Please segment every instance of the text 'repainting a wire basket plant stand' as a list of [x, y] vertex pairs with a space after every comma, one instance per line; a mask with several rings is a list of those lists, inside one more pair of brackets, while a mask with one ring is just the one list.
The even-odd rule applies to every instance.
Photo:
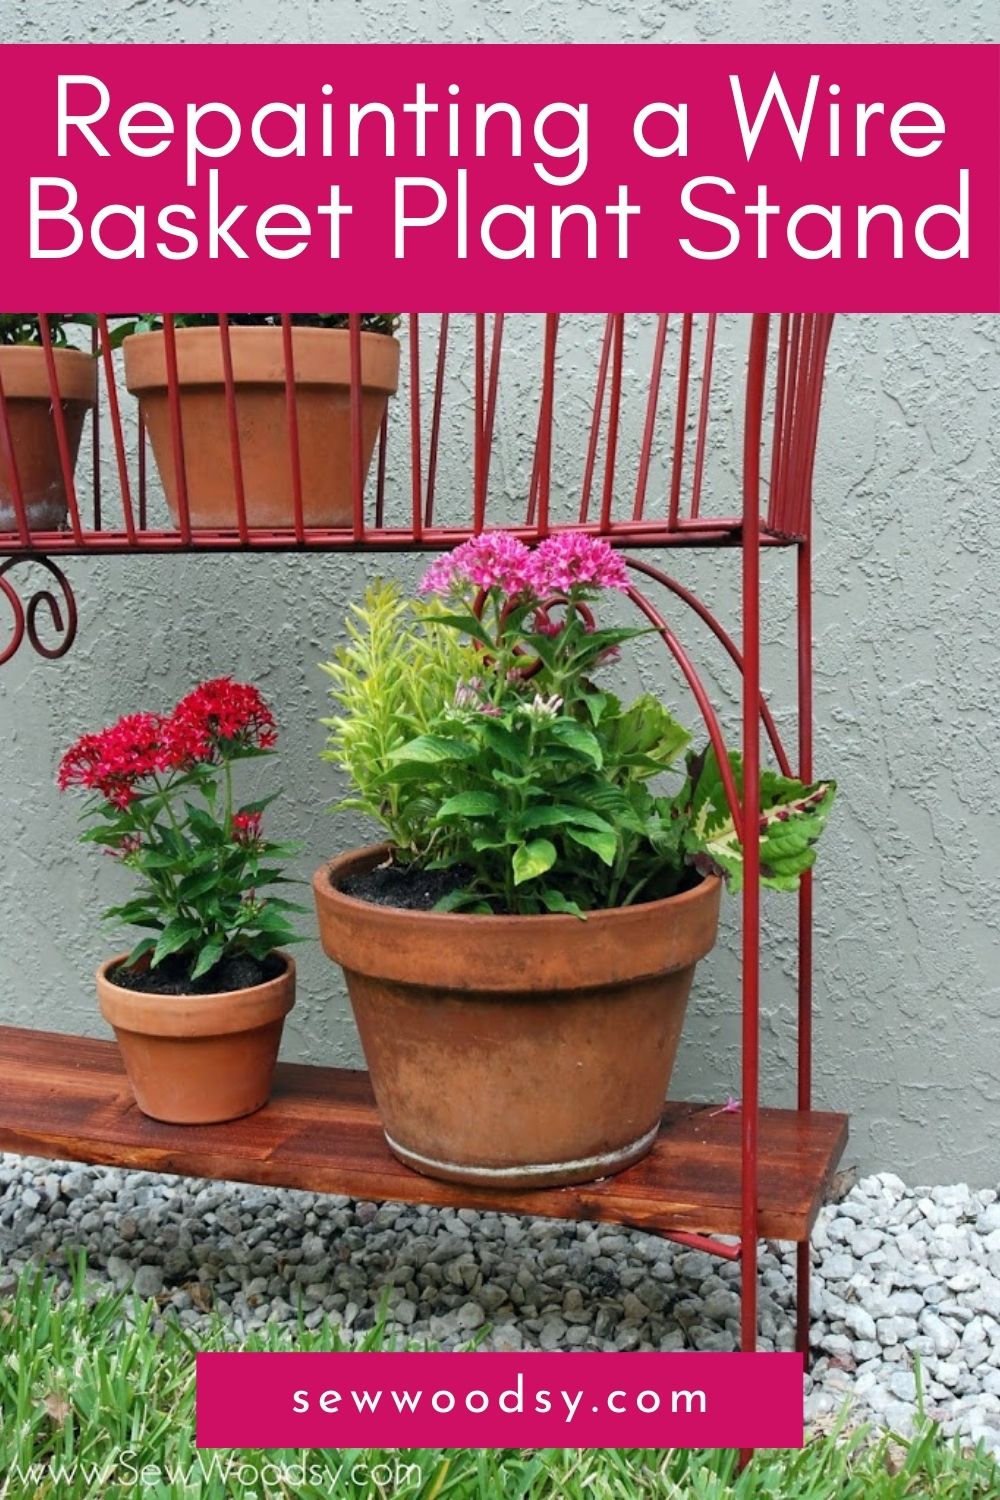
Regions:
[[[0, 432], [0, 533], [18, 530], [16, 495], [20, 494], [28, 529], [57, 531], [67, 523], [67, 494], [46, 349], [42, 345], [38, 318], [33, 314], [0, 314], [0, 376], [6, 404], [6, 432]], [[94, 320], [82, 314], [48, 314], [55, 387], [59, 393], [70, 473], [76, 465], [85, 417], [95, 406], [97, 395], [97, 366], [92, 354], [69, 346], [67, 328]]]
[[[696, 964], [714, 945], [723, 879], [741, 888], [742, 851], [725, 784], [741, 792], [741, 759], [731, 754], [727, 779], [712, 748], [694, 755], [689, 734], [650, 693], [626, 705], [594, 679], [642, 629], [599, 627], [593, 611], [604, 596], [628, 588], [626, 564], [605, 540], [562, 531], [532, 550], [506, 533], [483, 533], [432, 564], [421, 587], [434, 601], [409, 602], [391, 585], [374, 585], [349, 622], [349, 642], [328, 666], [335, 705], [327, 757], [346, 771], [353, 790], [343, 805], [375, 816], [392, 843], [351, 852], [316, 872], [314, 890], [325, 952], [343, 967], [388, 1144], [401, 1160], [429, 1176], [486, 1186], [529, 1187], [585, 1182], [623, 1169], [649, 1151], [658, 1130]], [[810, 864], [835, 791], [831, 781], [808, 785], [767, 771], [761, 779], [760, 848], [763, 883], [791, 891]], [[675, 786], [657, 793], [651, 784], [672, 773]]]
[[[234, 529], [238, 522], [238, 477], [243, 489], [246, 523], [252, 526], [283, 528], [295, 524], [295, 487], [287, 385], [289, 369], [284, 333], [278, 314], [230, 314], [227, 347], [216, 314], [181, 314], [174, 316], [178, 394], [189, 522], [196, 528]], [[301, 481], [303, 523], [309, 527], [344, 528], [351, 522], [351, 344], [347, 314], [302, 314], [291, 316], [291, 371], [295, 417], [294, 444]], [[177, 524], [180, 514], [174, 429], [171, 410], [167, 336], [148, 314], [116, 331], [116, 341], [123, 341], [127, 387], [137, 397], [172, 517]], [[393, 334], [399, 317], [394, 312], [361, 315], [360, 357], [361, 467], [366, 476], [388, 399], [398, 385], [399, 345]], [[226, 392], [226, 355], [231, 359], [240, 472], [235, 473], [234, 442]]]
[[294, 849], [263, 837], [262, 814], [275, 795], [240, 804], [234, 800], [234, 763], [269, 754], [275, 738], [274, 717], [255, 687], [223, 678], [203, 683], [180, 701], [169, 715], [134, 713], [96, 734], [85, 735], [62, 757], [58, 785], [90, 791], [82, 839], [101, 846], [139, 876], [138, 896], [105, 912], [105, 918], [143, 929], [146, 934], [130, 951], [103, 962], [96, 975], [101, 1014], [112, 1025], [139, 1109], [153, 1118], [175, 1124], [206, 1124], [239, 1118], [264, 1106], [268, 1097], [285, 1019], [295, 1002], [295, 964], [282, 947], [297, 940], [288, 919], [296, 904], [259, 891], [283, 881], [280, 864]]

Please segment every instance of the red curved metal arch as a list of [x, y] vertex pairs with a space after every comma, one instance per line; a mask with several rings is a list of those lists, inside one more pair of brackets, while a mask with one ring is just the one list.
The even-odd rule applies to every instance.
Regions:
[[631, 585], [627, 591], [628, 597], [635, 603], [661, 636], [680, 668], [698, 704], [717, 758], [725, 792], [738, 837], [742, 840], [743, 820], [742, 808], [719, 719], [698, 673], [686, 652], [664, 617], [641, 591]]
[[[743, 655], [726, 630], [710, 611], [691, 590], [661, 570], [638, 559], [626, 558], [629, 566], [660, 583], [688, 605], [709, 628], [724, 648], [742, 675], [743, 669]], [[794, 773], [765, 696], [761, 694], [759, 698], [760, 717], [782, 774], [791, 777]]]

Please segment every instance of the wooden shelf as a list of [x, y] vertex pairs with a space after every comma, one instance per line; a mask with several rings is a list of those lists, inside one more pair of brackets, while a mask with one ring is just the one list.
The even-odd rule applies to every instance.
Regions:
[[[474, 1208], [558, 1218], [601, 1220], [650, 1229], [738, 1234], [740, 1225], [740, 1116], [710, 1105], [667, 1103], [657, 1144], [645, 1160], [617, 1176], [584, 1186], [519, 1192], [468, 1188], [423, 1177], [396, 1161], [385, 1144], [365, 1072], [288, 1064], [279, 1064], [271, 1103], [259, 1113], [228, 1125], [183, 1127], [160, 1124], [143, 1116], [132, 1101], [115, 1044], [76, 1036], [0, 1027], [0, 1150], [44, 1157], [346, 1195], [361, 1199]], [[805, 1241], [847, 1140], [847, 1117], [843, 1114], [761, 1109], [759, 1139], [760, 1237]]]

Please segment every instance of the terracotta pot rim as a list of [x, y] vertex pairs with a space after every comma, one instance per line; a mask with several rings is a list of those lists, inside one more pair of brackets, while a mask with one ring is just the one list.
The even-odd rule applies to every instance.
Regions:
[[[0, 364], [4, 365], [4, 390], [8, 400], [49, 400], [51, 395], [45, 349], [40, 345], [0, 346]], [[53, 353], [60, 393], [64, 402], [72, 401], [94, 406], [97, 400], [98, 367], [95, 356], [77, 348], [53, 348]]]
[[[350, 384], [350, 335], [348, 329], [292, 328], [294, 383], [299, 388], [342, 388]], [[233, 327], [230, 331], [234, 387], [284, 388], [286, 380], [283, 331], [279, 326]], [[224, 385], [223, 349], [218, 327], [176, 329], [175, 338], [178, 361], [178, 386], [184, 390], [213, 389]], [[127, 388], [136, 395], [169, 389], [164, 331], [157, 330], [129, 335], [123, 342]], [[361, 388], [366, 392], [394, 393], [398, 385], [400, 342], [394, 335], [363, 331], [361, 335]]]
[[386, 855], [385, 844], [349, 852], [315, 872], [312, 882], [324, 952], [346, 970], [386, 981], [464, 995], [480, 993], [503, 997], [535, 993], [566, 996], [578, 991], [611, 989], [687, 967], [705, 955], [714, 944], [722, 882], [716, 877], [706, 878], [689, 891], [645, 904], [601, 909], [587, 913], [585, 921], [565, 914], [522, 916], [416, 911], [385, 906], [348, 896], [330, 881], [331, 872], [369, 869]]
[[286, 950], [275, 949], [270, 956], [282, 958], [284, 966], [281, 972], [253, 987], [230, 991], [213, 991], [180, 995], [165, 995], [144, 991], [135, 991], [117, 984], [109, 976], [109, 970], [121, 964], [128, 958], [128, 953], [122, 953], [103, 961], [96, 970], [96, 979], [117, 993], [134, 998], [138, 1001], [149, 999], [184, 1006], [199, 1002], [220, 1001], [231, 1001], [245, 995], [256, 995], [267, 988], [295, 977], [295, 960]]
[[[323, 863], [313, 876], [314, 891], [368, 912], [375, 912], [388, 921], [398, 918], [406, 922], [433, 920], [467, 927], [474, 921], [482, 931], [488, 923], [492, 926], [502, 924], [508, 930], [557, 931], [561, 929], [578, 933], [585, 929], [581, 919], [570, 914], [544, 913], [533, 915], [503, 914], [479, 914], [467, 912], [443, 912], [395, 907], [368, 901], [345, 892], [329, 878], [338, 865], [370, 856], [382, 858], [390, 852], [390, 844], [359, 846]], [[610, 921], [625, 914], [641, 912], [652, 915], [665, 910], [680, 911], [683, 906], [704, 898], [713, 888], [721, 884], [721, 876], [710, 874], [701, 878], [696, 886], [670, 896], [631, 905], [591, 909], [585, 914], [586, 922]]]

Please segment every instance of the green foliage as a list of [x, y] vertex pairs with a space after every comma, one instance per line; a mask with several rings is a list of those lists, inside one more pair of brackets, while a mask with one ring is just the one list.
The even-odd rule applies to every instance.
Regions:
[[80, 838], [120, 851], [122, 860], [138, 877], [138, 892], [127, 902], [104, 910], [103, 919], [142, 929], [146, 934], [130, 950], [129, 965], [147, 956], [152, 968], [175, 955], [184, 960], [187, 979], [196, 983], [223, 960], [242, 953], [262, 962], [274, 949], [299, 941], [289, 915], [306, 910], [302, 905], [273, 894], [262, 894], [267, 888], [290, 882], [280, 864], [297, 852], [294, 845], [269, 840], [256, 833], [241, 833], [241, 824], [259, 828], [259, 816], [275, 797], [239, 804], [233, 801], [231, 763], [272, 754], [266, 750], [245, 748], [230, 754], [221, 765], [198, 765], [186, 774], [164, 775], [159, 786], [138, 796], [123, 810], [106, 803], [89, 810], [100, 821]]
[[380, 823], [404, 858], [425, 853], [433, 838], [433, 804], [422, 804], [413, 787], [403, 788], [386, 781], [383, 774], [399, 747], [427, 732], [460, 681], [474, 670], [477, 654], [452, 631], [431, 620], [431, 607], [404, 601], [398, 584], [377, 582], [368, 587], [362, 604], [352, 606], [346, 625], [348, 640], [322, 668], [331, 679], [330, 695], [339, 712], [321, 721], [330, 732], [323, 758], [338, 766], [347, 776], [354, 791], [336, 807], [362, 811]]
[[[402, 860], [456, 872], [457, 886], [438, 905], [451, 911], [574, 914], [670, 896], [710, 871], [724, 875], [733, 891], [741, 889], [744, 857], [713, 751], [689, 754], [690, 734], [647, 692], [627, 706], [594, 679], [642, 629], [599, 628], [590, 606], [603, 592], [597, 582], [571, 583], [553, 599], [550, 588], [533, 589], [532, 554], [511, 539], [486, 536], [469, 544], [475, 555], [434, 564], [427, 577], [445, 601], [437, 605], [407, 603], [395, 587], [375, 586], [349, 621], [349, 644], [328, 667], [339, 714], [325, 722], [332, 731], [328, 754], [349, 776], [355, 793], [342, 804], [371, 814], [383, 825]], [[762, 881], [776, 889], [793, 890], [810, 866], [835, 792], [833, 782], [804, 785], [767, 770], [761, 777], [760, 858]], [[572, 554], [610, 587], [623, 587], [605, 542], [555, 537], [557, 562]], [[482, 580], [489, 568], [518, 582], [513, 592]], [[742, 792], [740, 758], [731, 756], [736, 786]], [[673, 776], [673, 788], [651, 784]]]
[[[822, 832], [835, 795], [835, 783], [828, 781], [806, 784], [766, 770], [760, 776], [759, 858], [761, 883], [778, 890], [797, 890], [800, 875], [815, 862], [815, 844]], [[720, 767], [713, 748], [709, 747], [702, 755], [689, 757], [687, 782], [675, 804], [684, 821], [683, 849], [696, 866], [724, 872], [733, 891], [742, 889], [743, 853], [724, 788]], [[739, 796], [743, 793], [742, 759], [733, 752], [729, 758]]]
[[[942, 1438], [934, 1423], [922, 1422], [911, 1441], [848, 1425], [846, 1412], [832, 1435], [811, 1439], [802, 1450], [757, 1453], [741, 1473], [734, 1450], [466, 1450], [249, 1450], [231, 1454], [197, 1449], [195, 1439], [195, 1355], [199, 1350], [338, 1351], [350, 1348], [337, 1326], [271, 1325], [239, 1342], [219, 1318], [200, 1335], [183, 1329], [170, 1313], [94, 1284], [80, 1261], [70, 1287], [32, 1268], [21, 1275], [11, 1298], [0, 1300], [0, 1498], [25, 1500], [135, 1500], [140, 1492], [160, 1500], [257, 1500], [266, 1493], [287, 1500], [365, 1500], [388, 1489], [373, 1485], [373, 1473], [393, 1474], [393, 1500], [645, 1500], [994, 1500], [1000, 1492], [1000, 1466], [979, 1447], [973, 1452]], [[398, 1347], [383, 1318], [353, 1346], [358, 1352]], [[276, 1489], [270, 1464], [286, 1470]]]
[[[42, 341], [37, 315], [33, 313], [0, 313], [0, 346], [29, 345], [40, 345]], [[82, 313], [48, 313], [47, 317], [53, 345], [57, 347], [73, 347], [66, 331], [72, 327], [92, 327], [96, 325], [95, 315]]]
[[287, 881], [280, 864], [296, 851], [291, 845], [270, 840], [263, 833], [263, 815], [278, 793], [253, 801], [237, 802], [234, 768], [238, 763], [270, 755], [277, 735], [272, 713], [257, 688], [225, 677], [206, 681], [184, 696], [169, 714], [132, 713], [97, 733], [83, 735], [62, 757], [57, 778], [60, 789], [81, 788], [89, 794], [81, 817], [87, 827], [80, 837], [115, 857], [137, 877], [138, 891], [131, 899], [104, 912], [105, 919], [139, 928], [144, 935], [127, 956], [129, 965], [144, 960], [154, 969], [166, 962], [184, 983], [212, 985], [212, 971], [225, 960], [245, 955], [260, 962], [275, 949], [297, 940], [288, 915], [305, 908], [266, 891]]

